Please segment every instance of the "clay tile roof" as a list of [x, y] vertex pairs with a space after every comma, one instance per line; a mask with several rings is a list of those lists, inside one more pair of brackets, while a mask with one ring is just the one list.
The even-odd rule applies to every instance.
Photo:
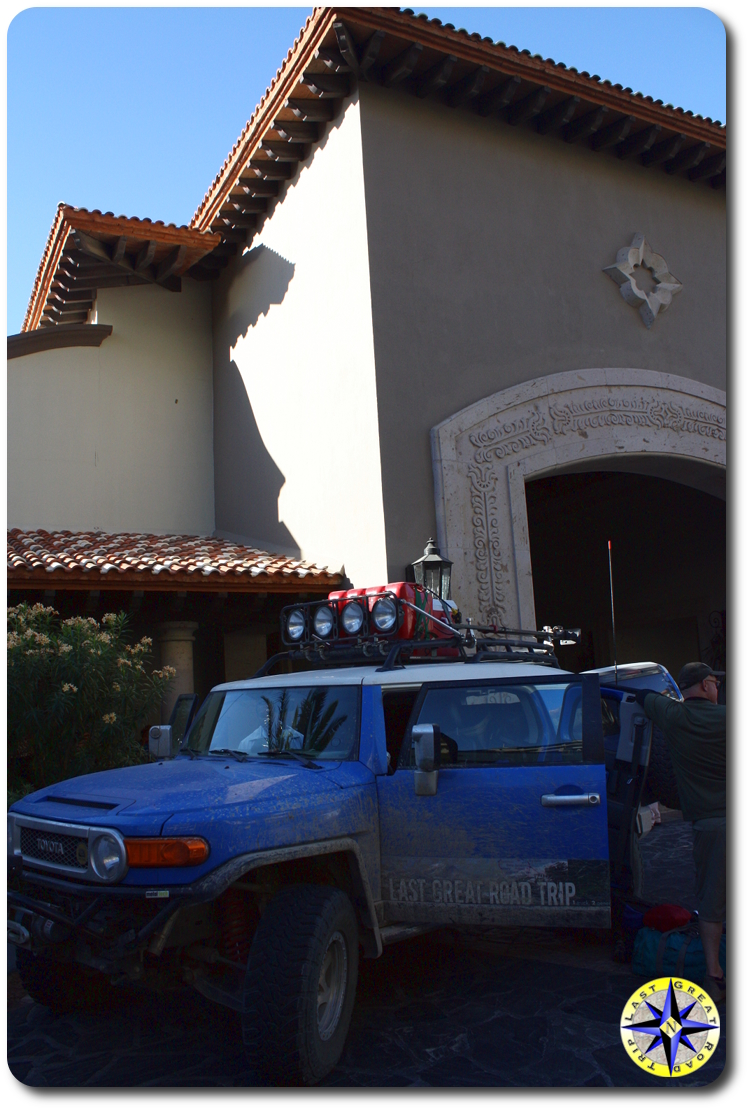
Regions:
[[[174, 283], [189, 268], [215, 248], [220, 238], [190, 227], [84, 209], [60, 203], [41, 259], [22, 330], [26, 332], [41, 326], [63, 322], [81, 322], [78, 317], [85, 319], [92, 302], [66, 303], [65, 288], [72, 288], [76, 281], [76, 272], [84, 262], [86, 279], [78, 284], [91, 289], [97, 288], [97, 275], [111, 284]], [[65, 275], [61, 274], [60, 265], [68, 266]], [[144, 250], [149, 251], [147, 256], [139, 257]], [[118, 243], [123, 251], [114, 252]]]
[[109, 534], [103, 532], [25, 531], [10, 529], [8, 533], [7, 567], [9, 588], [84, 588], [225, 590], [254, 592], [327, 591], [342, 586], [342, 575], [316, 564], [238, 544], [222, 538], [189, 535]]
[[[288, 119], [290, 111], [298, 116], [300, 103], [309, 103], [310, 93], [304, 80], [307, 69], [319, 74], [324, 59], [317, 53], [322, 47], [330, 58], [338, 52], [336, 25], [350, 33], [355, 50], [361, 52], [376, 32], [382, 39], [376, 64], [369, 63], [371, 76], [413, 45], [420, 47], [420, 58], [403, 68], [407, 76], [396, 78], [403, 89], [428, 80], [428, 73], [438, 60], [454, 55], [453, 85], [442, 91], [449, 93], [482, 67], [479, 85], [489, 95], [509, 76], [523, 83], [519, 99], [542, 92], [548, 114], [569, 98], [576, 97], [574, 117], [563, 136], [567, 142], [591, 140], [593, 150], [606, 149], [622, 158], [640, 156], [655, 140], [644, 146], [647, 129], [656, 128], [661, 149], [641, 164], [664, 166], [669, 174], [688, 174], [691, 180], [706, 181], [716, 188], [724, 182], [726, 130], [719, 122], [662, 103], [588, 73], [505, 44], [406, 9], [380, 7], [330, 8], [317, 7], [311, 14], [196, 211], [190, 226], [221, 231], [231, 224], [233, 206], [230, 199], [239, 177], [248, 169], [262, 176], [264, 167], [274, 165], [263, 157], [263, 140], [277, 118]], [[527, 112], [511, 118], [534, 125], [534, 114]], [[582, 117], [599, 111], [601, 118], [594, 123]], [[543, 133], [552, 133], [557, 125], [545, 122]], [[674, 145], [674, 154], [667, 154], [666, 139]], [[311, 119], [332, 119], [324, 115], [311, 115]], [[593, 131], [603, 132], [592, 140]]]

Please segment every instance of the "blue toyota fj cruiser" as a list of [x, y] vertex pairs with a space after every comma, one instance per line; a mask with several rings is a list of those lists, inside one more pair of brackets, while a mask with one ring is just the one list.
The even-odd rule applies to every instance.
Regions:
[[58, 1009], [96, 1005], [116, 983], [133, 982], [163, 990], [186, 983], [238, 1013], [248, 1057], [260, 1078], [279, 1083], [318, 1083], [341, 1056], [354, 1004], [358, 959], [378, 957], [386, 945], [439, 925], [610, 926], [611, 884], [627, 876], [650, 749], [651, 727], [625, 685], [560, 670], [553, 643], [575, 635], [551, 628], [534, 634], [457, 625], [450, 609], [419, 587], [389, 587], [284, 609], [283, 637], [290, 650], [266, 664], [254, 678], [217, 687], [206, 697], [178, 747], [167, 728], [153, 730], [151, 763], [76, 778], [26, 796], [8, 812], [9, 930], [24, 986], [36, 1000]]

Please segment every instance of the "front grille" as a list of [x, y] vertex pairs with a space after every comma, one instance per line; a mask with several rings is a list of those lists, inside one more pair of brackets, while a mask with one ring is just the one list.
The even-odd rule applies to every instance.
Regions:
[[[22, 855], [27, 858], [77, 869], [84, 873], [87, 868], [87, 856], [88, 848], [86, 839], [79, 836], [49, 832], [21, 826], [20, 831], [20, 844]], [[85, 857], [82, 850], [80, 860], [77, 855], [79, 845], [85, 849]]]

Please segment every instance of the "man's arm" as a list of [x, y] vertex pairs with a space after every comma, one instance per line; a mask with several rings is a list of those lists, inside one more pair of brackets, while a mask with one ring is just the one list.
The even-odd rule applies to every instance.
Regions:
[[672, 698], [647, 690], [636, 691], [635, 697], [638, 704], [642, 706], [646, 715], [665, 732], [669, 724], [676, 723], [682, 712], [682, 703], [676, 701]]

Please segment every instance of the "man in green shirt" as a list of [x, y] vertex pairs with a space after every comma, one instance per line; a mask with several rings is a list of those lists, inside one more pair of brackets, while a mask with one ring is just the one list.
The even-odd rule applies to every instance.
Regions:
[[719, 680], [714, 671], [705, 663], [689, 663], [682, 668], [677, 682], [685, 701], [677, 702], [668, 697], [648, 691], [640, 691], [636, 696], [646, 713], [662, 730], [666, 738], [674, 769], [683, 816], [693, 823], [693, 848], [697, 877], [697, 894], [700, 934], [706, 959], [708, 982], [704, 985], [716, 1003], [726, 997], [725, 978], [719, 955], [726, 903], [726, 706], [717, 704]]

